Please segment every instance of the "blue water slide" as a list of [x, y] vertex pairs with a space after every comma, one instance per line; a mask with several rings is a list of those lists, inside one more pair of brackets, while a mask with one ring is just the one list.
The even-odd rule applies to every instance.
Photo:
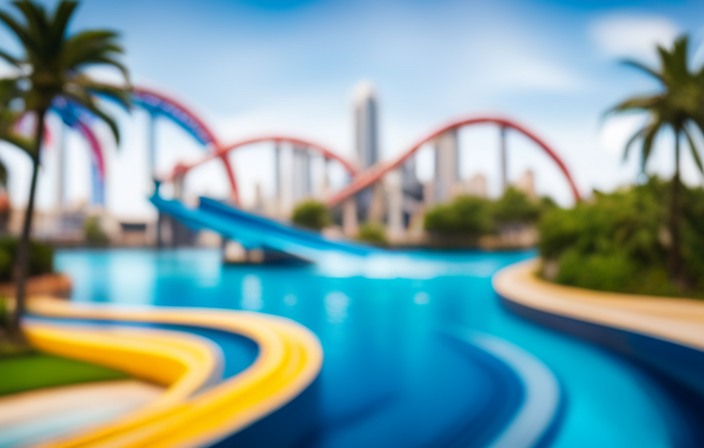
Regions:
[[345, 241], [333, 241], [325, 238], [317, 233], [299, 229], [237, 209], [216, 200], [202, 197], [198, 208], [189, 208], [180, 201], [164, 199], [156, 193], [149, 199], [160, 212], [167, 214], [196, 230], [206, 229], [214, 231], [225, 237], [239, 242], [247, 248], [256, 247], [272, 249], [291, 254], [306, 259], [313, 260], [331, 252], [362, 256], [380, 252], [378, 249]]

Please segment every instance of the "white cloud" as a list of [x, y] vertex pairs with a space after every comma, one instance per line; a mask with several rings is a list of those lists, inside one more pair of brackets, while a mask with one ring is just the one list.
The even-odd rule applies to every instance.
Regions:
[[490, 72], [486, 73], [497, 88], [510, 90], [563, 92], [577, 90], [583, 88], [585, 83], [578, 75], [567, 68], [549, 60], [543, 59], [537, 56], [529, 58], [517, 58], [511, 61], [501, 62], [489, 67]]
[[590, 35], [598, 46], [607, 56], [616, 57], [633, 57], [647, 59], [652, 59], [655, 54], [655, 45], [669, 46], [680, 32], [678, 28], [669, 18], [656, 16], [635, 16], [621, 14], [602, 17], [591, 24], [590, 29]]

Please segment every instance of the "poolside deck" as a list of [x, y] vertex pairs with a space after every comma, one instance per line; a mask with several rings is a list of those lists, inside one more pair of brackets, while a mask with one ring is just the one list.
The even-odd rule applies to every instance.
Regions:
[[158, 400], [164, 392], [163, 388], [153, 384], [133, 379], [104, 381], [47, 388], [0, 397], [0, 447], [27, 446], [81, 432], [108, 422], [146, 406]]
[[505, 299], [518, 305], [547, 313], [616, 329], [655, 337], [700, 350], [704, 350], [704, 301], [689, 299], [647, 296], [602, 292], [554, 284], [543, 280], [535, 275], [538, 267], [538, 260], [534, 259], [507, 267], [494, 276], [493, 283], [495, 291]]

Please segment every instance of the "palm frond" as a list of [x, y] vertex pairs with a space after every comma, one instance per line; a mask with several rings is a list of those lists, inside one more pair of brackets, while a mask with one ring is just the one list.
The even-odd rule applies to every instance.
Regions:
[[700, 114], [690, 117], [691, 122], [693, 123], [696, 129], [698, 129], [701, 134], [704, 134], [704, 116], [703, 114]]
[[18, 98], [21, 98], [23, 94], [23, 90], [20, 86], [21, 78], [2, 78], [0, 81], [0, 108], [6, 109], [12, 101]]
[[128, 80], [128, 73], [126, 69], [114, 56], [124, 52], [123, 48], [115, 42], [119, 34], [111, 31], [97, 30], [92, 30], [83, 32], [71, 37], [65, 42], [61, 58], [61, 66], [68, 70], [78, 70], [83, 67], [95, 64], [105, 64], [112, 65], [119, 69]]
[[688, 142], [692, 156], [700, 172], [704, 174], [704, 165], [703, 165], [699, 154], [699, 150], [692, 137], [690, 133], [685, 126], [682, 130]]
[[624, 147], [624, 150], [622, 162], [626, 163], [630, 150], [633, 145], [638, 139], [643, 137], [649, 129], [650, 124], [645, 126], [633, 134], [626, 143]]
[[42, 5], [36, 2], [25, 0], [21, 0], [17, 1], [13, 1], [13, 5], [22, 13], [27, 23], [27, 28], [38, 32], [38, 35], [43, 36], [48, 32], [49, 28], [48, 19], [46, 11]]
[[629, 111], [646, 111], [652, 108], [662, 101], [663, 97], [662, 95], [650, 95], [648, 96], [642, 96], [629, 98], [618, 104], [612, 107], [605, 112], [605, 115]]
[[621, 64], [635, 68], [646, 73], [660, 81], [664, 82], [662, 75], [655, 70], [639, 62], [633, 60], [627, 59], [623, 59], [625, 60], [620, 61]]
[[72, 15], [78, 4], [78, 1], [69, 0], [63, 1], [57, 6], [51, 25], [50, 34], [50, 39], [57, 45], [63, 44], [65, 41], [65, 37], [68, 25]]
[[14, 34], [18, 37], [29, 57], [31, 57], [38, 53], [38, 49], [34, 41], [22, 26], [11, 16], [5, 12], [0, 10], [0, 21], [13, 31]]
[[662, 121], [656, 120], [648, 126], [648, 130], [644, 135], [642, 148], [641, 155], [641, 168], [644, 173], [645, 168], [652, 152], [654, 140], [658, 133], [661, 129], [663, 125]]
[[82, 79], [76, 83], [83, 89], [90, 93], [105, 96], [115, 101], [122, 106], [125, 110], [130, 111], [132, 104], [131, 88], [127, 87], [118, 86], [111, 84], [96, 82], [89, 79]]
[[47, 47], [52, 43], [47, 39], [49, 32], [49, 25], [46, 11], [42, 5], [38, 3], [26, 0], [14, 1], [13, 5], [19, 9], [26, 21], [27, 25], [25, 28], [27, 33], [34, 42], [38, 52], [45, 56], [49, 55]]
[[688, 64], [688, 38], [685, 36], [680, 36], [674, 43], [672, 54], [672, 68], [679, 80], [686, 80], [690, 75]]
[[16, 67], [20, 67], [21, 61], [17, 58], [13, 56], [1, 49], [0, 50], [0, 57], [12, 65]]
[[8, 172], [7, 168], [4, 163], [0, 160], [0, 186], [1, 186], [5, 189], [7, 189], [8, 183]]
[[35, 150], [34, 147], [35, 146], [32, 139], [22, 136], [8, 129], [9, 130], [4, 131], [0, 131], [0, 139], [5, 141], [20, 149], [32, 158]]
[[120, 135], [118, 126], [114, 119], [99, 108], [90, 94], [84, 91], [74, 92], [66, 93], [66, 97], [78, 103], [79, 104], [108, 125], [112, 132], [118, 146], [120, 142]]
[[64, 51], [70, 55], [77, 54], [79, 58], [81, 54], [92, 51], [97, 48], [101, 48], [109, 44], [114, 44], [115, 39], [119, 38], [119, 34], [113, 31], [107, 30], [87, 30], [76, 34], [65, 40], [64, 47]]
[[661, 46], [656, 47], [660, 58], [663, 82], [670, 89], [680, 86], [692, 78], [687, 62], [688, 60], [688, 40], [686, 36], [680, 36], [674, 43], [671, 49], [667, 49]]
[[75, 66], [76, 69], [80, 69], [85, 68], [96, 65], [104, 65], [111, 66], [119, 70], [124, 79], [127, 88], [131, 88], [131, 83], [128, 69], [122, 63], [111, 58], [105, 57], [97, 57], [92, 59], [84, 61], [84, 62]]
[[[69, 35], [68, 26], [78, 4], [77, 0], [60, 0], [54, 10], [48, 12], [37, 0], [19, 0], [12, 3], [20, 13], [16, 17], [0, 10], [0, 23], [4, 23], [17, 37], [24, 49], [23, 58], [16, 58], [0, 49], [0, 57], [17, 66], [27, 65], [30, 72], [20, 75], [25, 84], [23, 89], [19, 89], [19, 78], [0, 81], [0, 138], [12, 139], [20, 146], [28, 147], [11, 132], [12, 128], [6, 124], [14, 120], [9, 105], [15, 98], [22, 98], [26, 109], [41, 113], [49, 107], [57, 96], [62, 95], [74, 101], [109, 126], [118, 143], [120, 136], [116, 123], [96, 102], [96, 95], [103, 95], [112, 98], [129, 110], [130, 104], [129, 72], [117, 57], [124, 52], [118, 41], [119, 34], [109, 30], [89, 30]], [[124, 77], [128, 87], [114, 86], [90, 79], [82, 70], [92, 65], [107, 65], [118, 69]]]

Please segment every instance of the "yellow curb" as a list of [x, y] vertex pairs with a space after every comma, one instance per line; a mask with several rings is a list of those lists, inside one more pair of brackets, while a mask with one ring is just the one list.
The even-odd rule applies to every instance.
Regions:
[[209, 384], [214, 375], [220, 368], [221, 355], [218, 347], [203, 338], [179, 332], [152, 329], [80, 328], [34, 323], [25, 326], [25, 332], [31, 344], [44, 352], [110, 367], [127, 373], [134, 377], [168, 387], [166, 391], [159, 399], [140, 411], [140, 413], [172, 405], [185, 399]]
[[30, 301], [30, 310], [33, 314], [56, 317], [139, 321], [201, 326], [236, 333], [254, 340], [259, 345], [259, 355], [252, 365], [239, 374], [196, 396], [136, 418], [128, 417], [72, 439], [41, 445], [46, 448], [91, 447], [194, 447], [213, 443], [243, 429], [280, 408], [304, 391], [316, 378], [322, 365], [322, 349], [316, 336], [304, 327], [287, 319], [257, 313], [219, 310], [198, 309], [152, 308], [139, 310], [119, 308], [72, 305], [68, 302], [45, 298]]
[[660, 297], [603, 292], [554, 284], [541, 279], [535, 275], [539, 266], [539, 261], [535, 259], [506, 267], [493, 276], [493, 286], [497, 293], [507, 300], [534, 309], [579, 320], [633, 332], [649, 335], [699, 349], [704, 349], [704, 302], [691, 299]]

